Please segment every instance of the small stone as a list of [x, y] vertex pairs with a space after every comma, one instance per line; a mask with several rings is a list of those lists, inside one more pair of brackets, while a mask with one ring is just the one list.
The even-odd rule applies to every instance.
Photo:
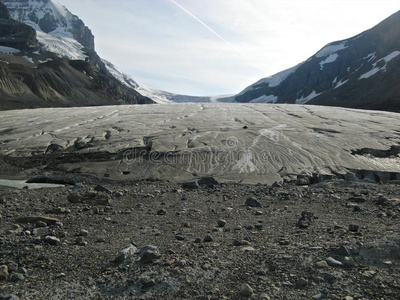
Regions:
[[5, 280], [7, 280], [9, 276], [8, 267], [9, 266], [3, 265], [1, 266], [0, 267], [0, 281]]
[[57, 279], [66, 277], [66, 274], [64, 273], [59, 273], [55, 275], [56, 280]]
[[100, 211], [99, 207], [93, 207], [92, 212], [95, 214], [99, 214], [100, 212]]
[[389, 205], [389, 201], [388, 198], [384, 197], [386, 196], [380, 195], [377, 200], [376, 203], [379, 205], [383, 206], [387, 206]]
[[35, 222], [37, 223], [35, 224], [37, 228], [42, 228], [47, 227], [47, 224], [46, 223], [42, 221], [37, 221], [39, 222]]
[[255, 198], [254, 197], [250, 197], [246, 200], [245, 205], [245, 206], [252, 207], [262, 207], [261, 203]]
[[226, 224], [227, 223], [226, 220], [220, 219], [217, 223], [218, 227], [224, 227]]
[[334, 259], [335, 258], [330, 257], [326, 259], [327, 264], [330, 266], [335, 267], [340, 267], [344, 265], [339, 261]]
[[345, 296], [344, 299], [345, 300], [353, 300], [353, 297], [349, 296]]
[[263, 212], [259, 210], [255, 212], [256, 217], [257, 216], [259, 216], [263, 215]]
[[336, 254], [340, 256], [350, 256], [350, 252], [348, 248], [345, 246], [341, 246], [335, 251], [335, 255]]
[[17, 274], [13, 274], [10, 279], [11, 282], [18, 282], [24, 280], [24, 276], [21, 274], [15, 273]]
[[253, 290], [251, 286], [247, 284], [245, 284], [245, 283], [241, 285], [240, 290], [240, 295], [244, 296], [245, 297], [250, 297], [252, 296], [254, 291]]
[[115, 262], [120, 264], [124, 262], [138, 252], [138, 249], [132, 244], [130, 244], [126, 246], [125, 245], [124, 249], [119, 252], [115, 260]]
[[157, 215], [165, 215], [167, 213], [166, 209], [161, 209], [157, 211]]
[[393, 265], [392, 261], [384, 261], [383, 264], [387, 266], [392, 266]]
[[13, 294], [8, 294], [6, 295], [0, 294], [0, 300], [17, 300], [21, 299], [17, 296]]
[[256, 251], [253, 247], [247, 246], [246, 247], [242, 247], [241, 250], [241, 251], [246, 252], [252, 252]]
[[280, 188], [284, 186], [280, 183], [281, 182], [275, 181], [272, 185], [272, 187], [276, 188]]
[[9, 273], [16, 272], [18, 268], [18, 264], [12, 261], [10, 261], [6, 263], [7, 267], [8, 267], [8, 271]]
[[77, 237], [75, 242], [76, 244], [77, 245], [82, 246], [86, 246], [88, 243], [85, 241], [84, 241], [83, 237], [79, 236], [81, 237]]
[[297, 223], [297, 227], [301, 229], [304, 229], [309, 227], [314, 221], [314, 217], [313, 213], [305, 211], [304, 210], [301, 214], [301, 216]]
[[354, 258], [350, 257], [347, 256], [343, 258], [342, 262], [345, 267], [353, 267], [355, 264], [353, 259]]
[[182, 241], [186, 239], [186, 236], [185, 236], [181, 234], [176, 234], [175, 237], [177, 240]]
[[44, 237], [43, 241], [48, 244], [53, 245], [57, 245], [61, 243], [60, 239], [56, 238], [58, 237], [52, 236], [47, 236], [45, 237]]
[[161, 256], [157, 247], [150, 245], [149, 245], [141, 248], [138, 254], [138, 261], [141, 263], [146, 264], [151, 263], [160, 258]]
[[257, 273], [257, 275], [262, 276], [266, 276], [267, 275], [267, 271], [263, 270], [258, 270]]
[[88, 234], [89, 234], [87, 230], [82, 229], [79, 234], [81, 236], [88, 236]]
[[194, 241], [194, 243], [201, 243], [201, 239], [200, 238], [196, 238]]
[[291, 282], [289, 281], [284, 281], [283, 283], [282, 281], [282, 286], [284, 287], [288, 287], [291, 288], [295, 285]]
[[23, 267], [21, 267], [17, 269], [17, 273], [25, 275], [29, 275], [27, 274], [29, 273], [27, 269]]
[[94, 189], [95, 191], [104, 192], [110, 194], [112, 194], [112, 192], [108, 189], [105, 187], [101, 185], [97, 185]]
[[349, 227], [349, 231], [352, 232], [358, 232], [359, 230], [359, 225], [355, 224], [350, 224]]
[[308, 281], [306, 279], [302, 278], [301, 277], [298, 281], [297, 279], [296, 286], [296, 287], [300, 289], [304, 288], [308, 285]]
[[209, 186], [219, 185], [219, 183], [214, 177], [208, 176], [210, 177], [203, 177], [198, 180], [198, 184], [200, 185], [204, 185]]
[[212, 236], [211, 235], [207, 235], [204, 239], [203, 241], [206, 242], [212, 242], [213, 240]]
[[328, 268], [328, 263], [325, 261], [319, 261], [315, 264], [316, 268], [322, 269], [323, 268]]
[[197, 189], [199, 188], [199, 184], [198, 181], [188, 181], [190, 182], [185, 182], [182, 184], [182, 188], [186, 189], [190, 189], [194, 190], [192, 189]]

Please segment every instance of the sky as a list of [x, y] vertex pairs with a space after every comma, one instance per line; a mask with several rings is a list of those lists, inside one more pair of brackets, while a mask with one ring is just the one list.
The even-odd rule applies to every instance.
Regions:
[[400, 0], [205, 0], [56, 0], [82, 19], [95, 35], [96, 50], [101, 57], [110, 61], [124, 72], [130, 75], [137, 81], [150, 87], [181, 94], [201, 96], [235, 94], [260, 79], [296, 65], [307, 59], [328, 43], [354, 36], [372, 27], [400, 9]]

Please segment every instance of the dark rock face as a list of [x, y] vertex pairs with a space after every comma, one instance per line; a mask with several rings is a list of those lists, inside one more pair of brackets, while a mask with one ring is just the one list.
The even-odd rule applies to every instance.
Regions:
[[2, 1], [3, 0], [0, 0], [0, 19], [8, 19], [12, 18], [10, 16], [7, 8]]
[[[108, 73], [103, 72], [95, 67], [90, 62], [76, 61], [71, 61], [64, 59], [58, 59], [54, 58], [54, 61], [40, 64], [36, 69], [34, 64], [27, 64], [24, 59], [14, 56], [11, 64], [0, 64], [0, 110], [43, 107], [60, 107], [83, 106], [111, 105], [128, 104], [148, 104], [155, 103], [150, 99], [142, 96], [133, 90], [122, 85]], [[8, 56], [0, 54], [0, 60], [6, 60]]]
[[[45, 32], [48, 33], [56, 29], [58, 24], [57, 23], [56, 18], [55, 20], [54, 16], [49, 13], [46, 13], [43, 18], [39, 20], [36, 15], [33, 15], [34, 17], [33, 21], [34, 20], [38, 19], [39, 21], [38, 22], [39, 27]], [[31, 18], [30, 18], [31, 20], [33, 19]]]
[[5, 46], [22, 50], [27, 49], [34, 49], [38, 47], [38, 43], [36, 39], [36, 31], [32, 28], [22, 23], [15, 21], [11, 19], [6, 6], [0, 1], [0, 46]]
[[375, 27], [349, 39], [332, 43], [326, 46], [299, 66], [289, 75], [277, 85], [272, 84], [267, 80], [261, 81], [248, 88], [235, 97], [235, 101], [246, 103], [263, 96], [277, 96], [276, 103], [300, 103], [368, 109], [395, 111], [400, 112], [400, 11], [383, 21]]
[[73, 24], [73, 32], [72, 30], [73, 35], [77, 40], [79, 42], [87, 49], [89, 53], [95, 51], [94, 35], [93, 35], [91, 31], [83, 22], [83, 21], [78, 18], [75, 18]]

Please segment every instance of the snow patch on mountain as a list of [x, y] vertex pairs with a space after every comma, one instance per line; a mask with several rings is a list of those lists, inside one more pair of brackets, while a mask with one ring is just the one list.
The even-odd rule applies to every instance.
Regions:
[[333, 63], [339, 56], [337, 53], [333, 53], [329, 55], [326, 59], [319, 63], [320, 65], [320, 70], [323, 70], [325, 64]]
[[390, 62], [393, 59], [399, 55], [400, 55], [400, 51], [394, 51], [382, 59], [384, 60], [386, 64]]
[[30, 63], [32, 63], [33, 65], [34, 62], [32, 58], [25, 55], [26, 56], [22, 56], [23, 60], [24, 59]]
[[335, 89], [336, 89], [347, 83], [349, 80], [350, 79], [348, 79], [344, 81], [340, 80], [339, 83], [338, 81], [334, 88]]
[[363, 74], [359, 77], [359, 81], [361, 79], [366, 79], [374, 75], [383, 69], [380, 69], [382, 68], [376, 67], [371, 70]]
[[297, 70], [303, 63], [303, 62], [293, 67], [275, 74], [271, 76], [264, 78], [258, 81], [252, 85], [248, 87], [240, 93], [237, 96], [241, 95], [253, 90], [257, 89], [257, 85], [268, 84], [270, 88], [271, 87], [275, 87], [282, 83], [286, 78]]
[[274, 103], [278, 101], [278, 97], [274, 95], [267, 95], [269, 96], [264, 95], [260, 97], [252, 100], [251, 99], [250, 103]]
[[362, 59], [363, 60], [368, 59], [368, 63], [369, 62], [376, 58], [376, 52], [374, 52], [367, 55], [367, 56]]
[[[400, 55], [400, 51], [394, 51], [374, 63], [373, 64], [373, 69], [363, 74], [359, 77], [359, 80], [364, 79], [366, 79], [376, 74], [381, 71], [386, 71], [386, 67], [389, 62], [396, 57]], [[377, 64], [382, 61], [386, 62], [385, 63], [383, 66], [379, 67], [377, 67]]]
[[347, 43], [346, 41], [338, 44], [329, 44], [320, 50], [315, 56], [315, 57], [319, 58], [329, 56], [334, 53], [345, 49], [348, 48]]
[[303, 96], [300, 98], [295, 100], [295, 103], [298, 104], [304, 104], [316, 97], [322, 94], [322, 92], [320, 93], [316, 93], [315, 91], [311, 91], [313, 92], [308, 95], [308, 96], [304, 98]]
[[40, 30], [37, 30], [37, 39], [41, 46], [43, 50], [51, 52], [62, 58], [66, 58], [74, 60], [86, 60], [87, 56], [84, 51], [84, 47], [77, 41], [73, 38], [68, 35], [63, 36], [63, 33], [59, 32], [48, 34]]

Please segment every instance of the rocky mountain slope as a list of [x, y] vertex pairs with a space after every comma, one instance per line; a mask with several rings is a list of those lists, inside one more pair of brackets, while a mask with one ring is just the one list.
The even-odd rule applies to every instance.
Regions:
[[383, 21], [375, 27], [349, 39], [328, 44], [306, 61], [290, 69], [267, 78], [262, 79], [244, 90], [234, 98], [236, 102], [284, 103], [311, 104], [392, 111], [400, 112], [400, 11]]
[[0, 109], [32, 108], [37, 107], [57, 107], [103, 105], [128, 104], [144, 104], [155, 103], [150, 99], [143, 96], [134, 90], [122, 84], [111, 74], [95, 51], [94, 44], [94, 37], [91, 32], [80, 19], [54, 1], [17, 1], [8, 0], [0, 3], [0, 78]]

